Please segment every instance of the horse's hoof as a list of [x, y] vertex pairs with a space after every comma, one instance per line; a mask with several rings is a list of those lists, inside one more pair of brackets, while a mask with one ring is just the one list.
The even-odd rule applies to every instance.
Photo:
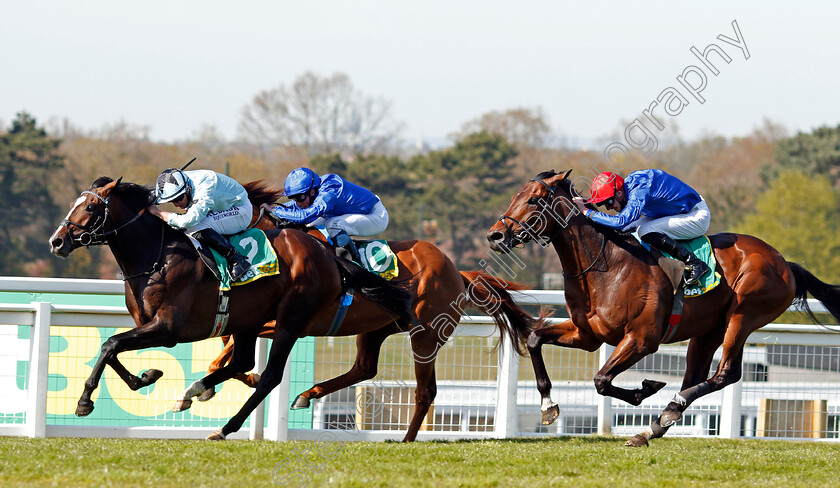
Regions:
[[659, 423], [662, 428], [667, 428], [673, 425], [678, 422], [681, 418], [681, 412], [669, 410], [664, 411], [659, 419]]
[[625, 447], [649, 447], [649, 445], [647, 437], [641, 434], [637, 434], [625, 442]]
[[200, 402], [204, 402], [208, 401], [214, 397], [216, 393], [215, 388], [216, 387], [212, 387], [207, 389], [196, 399]]
[[90, 414], [94, 410], [94, 406], [93, 402], [85, 403], [80, 402], [77, 406], [75, 413], [78, 417], [84, 417]]
[[211, 434], [206, 437], [206, 440], [217, 441], [225, 440], [226, 436], [223, 434], [221, 430], [217, 430]]
[[142, 374], [142, 379], [145, 385], [148, 386], [155, 383], [159, 379], [163, 376], [163, 372], [161, 370], [153, 369], [149, 369]]
[[192, 400], [185, 400], [177, 400], [174, 404], [171, 411], [174, 412], [181, 412], [187, 410], [191, 407]]
[[662, 389], [667, 384], [664, 382], [646, 379], [642, 381], [643, 386], [643, 390], [649, 394], [647, 395], [652, 395]]
[[548, 408], [541, 411], [542, 415], [542, 425], [549, 425], [555, 422], [559, 415], [559, 406], [555, 403], [556, 404], [551, 404]]
[[295, 400], [290, 408], [294, 410], [299, 409], [310, 408], [310, 402], [309, 398], [302, 396], [304, 394], [299, 394]]

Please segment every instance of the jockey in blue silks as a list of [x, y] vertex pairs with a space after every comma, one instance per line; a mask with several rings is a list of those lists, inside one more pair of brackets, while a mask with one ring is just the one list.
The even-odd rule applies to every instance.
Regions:
[[[616, 173], [602, 172], [592, 182], [590, 199], [586, 201], [576, 197], [575, 202], [582, 213], [594, 222], [623, 231], [637, 230], [641, 240], [651, 246], [667, 253], [686, 264], [685, 284], [689, 287], [710, 271], [710, 267], [677, 241], [691, 239], [704, 235], [710, 227], [710, 212], [705, 200], [692, 188], [677, 178], [659, 169], [648, 169], [632, 172], [624, 179]], [[620, 213], [614, 216], [586, 208], [583, 203], [592, 203]]]
[[352, 183], [335, 174], [327, 174], [321, 177], [309, 168], [297, 168], [287, 176], [284, 186], [284, 195], [293, 200], [295, 205], [277, 205], [270, 210], [274, 216], [297, 224], [324, 225], [336, 244], [337, 248], [341, 248], [351, 255], [354, 261], [359, 261], [359, 253], [350, 236], [368, 237], [382, 232], [387, 228], [389, 221], [389, 214], [379, 198], [367, 189]]
[[156, 204], [172, 202], [176, 207], [187, 210], [182, 214], [160, 210], [155, 204], [147, 208], [150, 213], [160, 218], [173, 228], [185, 230], [202, 245], [215, 250], [227, 259], [231, 281], [236, 281], [249, 270], [250, 264], [245, 257], [238, 253], [225, 236], [239, 233], [248, 227], [252, 218], [252, 206], [245, 188], [235, 180], [225, 175], [209, 170], [184, 171], [177, 169], [167, 169], [158, 176], [155, 187]]

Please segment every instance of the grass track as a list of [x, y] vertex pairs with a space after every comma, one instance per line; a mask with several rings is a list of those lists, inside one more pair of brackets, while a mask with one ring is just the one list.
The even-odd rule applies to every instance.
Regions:
[[[401, 487], [532, 487], [555, 486], [594, 487], [683, 487], [708, 486], [747, 487], [807, 487], [840, 485], [840, 443], [665, 438], [655, 441], [649, 448], [631, 449], [623, 447], [624, 439], [611, 437], [560, 438], [446, 442], [396, 443], [324, 443], [321, 448], [333, 458], [318, 458], [315, 442], [228, 441], [224, 442], [121, 439], [52, 439], [0, 438], [0, 486], [152, 486], [157, 487], [212, 486], [253, 487], [272, 486]], [[321, 472], [313, 473], [295, 452], [307, 453], [309, 461]], [[286, 484], [274, 483], [271, 472], [284, 461], [274, 474]]]

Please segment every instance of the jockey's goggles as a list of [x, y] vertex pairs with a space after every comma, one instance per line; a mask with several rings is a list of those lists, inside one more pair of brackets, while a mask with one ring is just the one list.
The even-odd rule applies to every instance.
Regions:
[[308, 196], [305, 192], [301, 194], [293, 195], [289, 196], [289, 198], [297, 202], [303, 202]]

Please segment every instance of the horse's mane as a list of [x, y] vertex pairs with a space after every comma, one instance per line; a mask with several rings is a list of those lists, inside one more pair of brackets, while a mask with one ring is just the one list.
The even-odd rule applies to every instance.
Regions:
[[[121, 181], [111, 192], [120, 196], [129, 207], [136, 211], [147, 207], [155, 202], [155, 198], [152, 190], [145, 186], [134, 183]], [[101, 176], [95, 180], [91, 186], [92, 189], [96, 188], [100, 188], [114, 181], [111, 177]]]
[[270, 204], [277, 203], [282, 198], [283, 190], [268, 186], [263, 180], [257, 180], [243, 184], [247, 192], [249, 199], [255, 207], [258, 207], [264, 203]]

